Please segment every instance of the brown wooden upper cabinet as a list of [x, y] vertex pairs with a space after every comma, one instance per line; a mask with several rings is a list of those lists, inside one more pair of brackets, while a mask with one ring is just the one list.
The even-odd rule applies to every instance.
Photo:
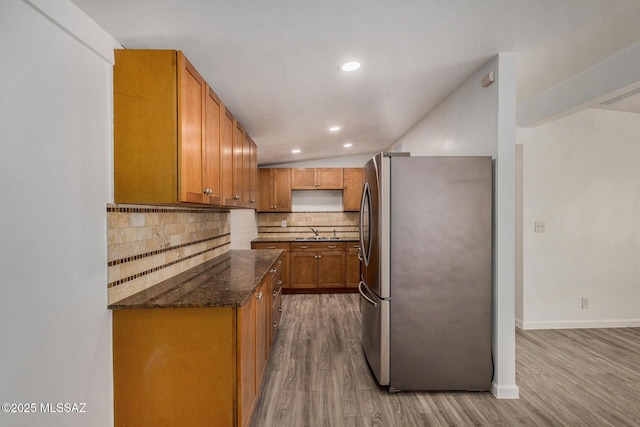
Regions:
[[233, 144], [233, 206], [237, 206], [239, 207], [243, 206], [244, 200], [242, 199], [243, 195], [243, 153], [244, 135], [245, 133], [239, 122], [235, 121], [234, 123]]
[[[179, 50], [141, 50], [119, 49], [114, 51], [114, 182], [116, 203], [163, 204], [192, 204], [251, 207], [250, 198], [251, 172], [242, 170], [251, 166], [251, 147], [247, 152], [247, 163], [243, 158], [243, 140], [249, 138], [195, 68]], [[239, 144], [240, 160], [234, 161], [238, 155], [234, 150], [234, 136], [241, 136]], [[248, 186], [246, 204], [243, 198], [245, 192], [243, 185]], [[233, 168], [237, 163], [239, 170], [234, 174]], [[245, 173], [248, 177], [245, 184], [242, 178]]]
[[291, 169], [285, 168], [258, 168], [258, 212], [291, 212]]
[[234, 201], [233, 194], [234, 190], [233, 181], [234, 172], [233, 165], [234, 156], [233, 143], [234, 125], [235, 119], [229, 110], [225, 108], [221, 118], [220, 154], [221, 197], [223, 206], [234, 206]]
[[310, 190], [314, 189], [339, 190], [343, 189], [343, 168], [291, 168], [292, 182], [292, 190]]
[[359, 211], [360, 209], [361, 200], [363, 185], [363, 168], [344, 168], [343, 171], [344, 180], [343, 203], [343, 211]]

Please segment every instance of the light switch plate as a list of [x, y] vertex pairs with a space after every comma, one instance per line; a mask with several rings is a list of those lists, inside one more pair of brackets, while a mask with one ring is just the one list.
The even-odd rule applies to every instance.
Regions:
[[287, 226], [287, 222], [286, 220], [282, 220], [282, 225], [281, 223], [282, 228], [286, 228]]

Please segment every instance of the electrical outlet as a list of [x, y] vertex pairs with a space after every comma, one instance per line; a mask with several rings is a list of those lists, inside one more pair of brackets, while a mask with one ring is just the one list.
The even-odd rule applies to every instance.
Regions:
[[282, 225], [281, 223], [282, 228], [286, 228], [287, 226], [287, 222], [286, 220], [282, 220]]
[[545, 221], [535, 221], [534, 224], [534, 232], [539, 233], [545, 233], [546, 231], [546, 225]]
[[582, 297], [581, 300], [581, 308], [584, 309], [589, 309], [589, 298], [587, 297]]

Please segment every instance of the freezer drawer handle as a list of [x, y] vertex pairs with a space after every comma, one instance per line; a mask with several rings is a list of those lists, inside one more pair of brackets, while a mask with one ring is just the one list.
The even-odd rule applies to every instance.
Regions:
[[358, 287], [359, 292], [363, 298], [373, 305], [375, 307], [377, 307], [378, 304], [367, 296], [363, 291], [362, 289], [362, 285], [365, 283], [362, 281], [360, 281]]

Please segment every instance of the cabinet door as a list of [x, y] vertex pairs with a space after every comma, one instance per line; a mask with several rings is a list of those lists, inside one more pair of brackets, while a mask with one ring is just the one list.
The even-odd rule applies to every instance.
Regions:
[[343, 211], [359, 211], [360, 207], [363, 184], [363, 168], [345, 168], [343, 171]]
[[317, 171], [317, 180], [316, 184], [318, 189], [332, 189], [343, 190], [343, 168], [318, 168]]
[[318, 253], [318, 287], [322, 288], [327, 287], [345, 287], [345, 253], [342, 251], [328, 251]]
[[250, 143], [250, 177], [249, 208], [257, 208], [257, 145], [252, 141], [254, 140], [249, 139]]
[[282, 212], [291, 212], [291, 191], [292, 187], [291, 180], [291, 174], [290, 169], [284, 168], [273, 168], [273, 181], [272, 185], [273, 191], [273, 204], [274, 206], [273, 211]]
[[292, 168], [291, 171], [291, 177], [292, 183], [291, 188], [299, 190], [312, 189], [317, 189], [317, 182], [316, 169], [312, 168]]
[[314, 252], [292, 252], [290, 255], [290, 274], [291, 288], [297, 289], [302, 288], [317, 288], [317, 283], [318, 269], [317, 254]]
[[263, 283], [258, 290], [258, 297], [256, 301], [256, 384], [256, 396], [259, 392], [269, 353], [269, 348], [271, 329], [270, 325], [271, 293], [271, 284], [269, 275], [268, 274]]
[[202, 182], [202, 155], [205, 101], [206, 93], [206, 83], [196, 70], [180, 52], [178, 58], [178, 77], [179, 81], [178, 90], [179, 101], [178, 105], [179, 129], [178, 153], [179, 161], [179, 201], [197, 203], [204, 203], [204, 196]]
[[261, 168], [257, 170], [258, 180], [258, 189], [257, 212], [272, 212], [272, 205], [273, 207], [272, 198], [273, 191], [272, 186], [273, 183], [272, 178], [272, 169], [266, 168]]
[[360, 278], [360, 261], [358, 257], [358, 250], [359, 244], [349, 244], [346, 255], [345, 282], [345, 286], [354, 288], [358, 286]]
[[204, 191], [205, 192], [204, 199], [205, 203], [219, 205], [221, 193], [220, 188], [220, 139], [222, 106], [221, 102], [211, 88], [207, 87], [207, 93], [205, 107], [205, 123], [203, 153], [202, 165], [203, 165], [202, 175]]
[[221, 175], [221, 203], [226, 206], [233, 206], [233, 141], [234, 119], [233, 115], [225, 108], [221, 117], [220, 161]]
[[256, 384], [256, 350], [257, 328], [256, 318], [257, 292], [239, 309], [238, 336], [239, 334], [238, 353], [238, 414], [239, 420], [238, 425], [244, 427], [248, 426], [253, 408], [257, 397]]
[[234, 206], [242, 206], [243, 188], [243, 154], [244, 132], [237, 119], [234, 124], [233, 141], [233, 194]]
[[247, 208], [251, 207], [250, 205], [251, 189], [251, 174], [250, 170], [251, 160], [251, 145], [249, 137], [245, 131], [243, 134], [242, 157], [242, 185], [241, 206]]

